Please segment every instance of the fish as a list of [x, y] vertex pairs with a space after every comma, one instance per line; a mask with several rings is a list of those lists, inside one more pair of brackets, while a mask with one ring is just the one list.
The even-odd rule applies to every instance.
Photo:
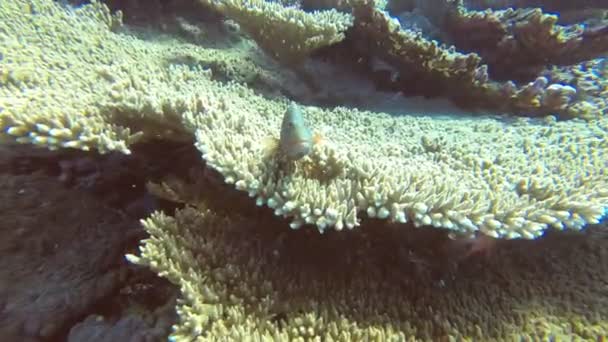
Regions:
[[292, 161], [301, 159], [307, 155], [312, 151], [313, 143], [313, 136], [311, 131], [305, 121], [301, 110], [293, 101], [288, 107], [283, 117], [280, 134], [279, 145], [279, 149], [282, 156], [287, 159]]
[[278, 154], [281, 159], [287, 161], [297, 161], [310, 154], [315, 144], [319, 143], [322, 140], [319, 134], [313, 134], [310, 128], [305, 121], [301, 108], [293, 102], [291, 102], [285, 112], [282, 121], [279, 139], [269, 137], [264, 143], [266, 154]]

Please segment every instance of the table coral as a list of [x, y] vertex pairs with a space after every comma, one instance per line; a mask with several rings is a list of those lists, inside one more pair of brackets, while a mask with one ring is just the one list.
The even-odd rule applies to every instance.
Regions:
[[[608, 178], [605, 171], [608, 158], [608, 116], [597, 110], [591, 118], [558, 121], [546, 112], [538, 119], [495, 116], [400, 116], [339, 107], [330, 109], [301, 105], [302, 115], [312, 130], [326, 137], [306, 156], [283, 167], [264, 153], [264, 139], [278, 137], [288, 100], [279, 96], [265, 97], [241, 82], [240, 74], [264, 75], [266, 70], [226, 52], [169, 39], [139, 38], [121, 25], [121, 19], [97, 1], [74, 10], [48, 0], [19, 0], [0, 2], [0, 137], [3, 142], [27, 143], [52, 148], [131, 152], [131, 144], [148, 139], [194, 143], [205, 163], [204, 173], [215, 173], [219, 180], [238, 190], [224, 188], [221, 194], [240, 193], [239, 203], [211, 195], [206, 177], [197, 177], [180, 188], [162, 187], [172, 199], [188, 206], [173, 216], [157, 213], [142, 222], [151, 236], [143, 242], [140, 256], [128, 255], [129, 261], [148, 266], [180, 287], [184, 297], [177, 306], [181, 319], [172, 336], [176, 339], [264, 338], [278, 340], [317, 339], [332, 340], [434, 340], [442, 338], [503, 339], [597, 338], [608, 334], [606, 305], [602, 292], [606, 270], [605, 239], [568, 238], [565, 231], [556, 240], [526, 241], [502, 241], [515, 238], [535, 239], [551, 228], [577, 230], [600, 221], [608, 209]], [[461, 266], [457, 273], [429, 272], [401, 245], [417, 232], [442, 234], [440, 229], [413, 229], [408, 222], [416, 226], [443, 228], [463, 235], [482, 234], [501, 239], [492, 254], [487, 273]], [[458, 55], [421, 39], [423, 50], [434, 58], [415, 56], [425, 69], [429, 67], [436, 80], [463, 81], [451, 83], [466, 90], [486, 79], [478, 57]], [[513, 89], [515, 100], [538, 101], [538, 90], [549, 92], [558, 100], [562, 91], [540, 77], [529, 85]], [[384, 38], [403, 36], [401, 29], [374, 7], [358, 8], [371, 16]], [[254, 203], [272, 208], [249, 215]], [[226, 80], [213, 77], [228, 69]], [[402, 41], [394, 40], [396, 54]], [[241, 199], [249, 209], [240, 209]], [[303, 226], [313, 226], [324, 235]], [[402, 53], [421, 54], [414, 49]]]
[[182, 210], [173, 217], [158, 213], [143, 222], [151, 237], [142, 242], [141, 256], [127, 255], [130, 261], [150, 267], [179, 286], [184, 296], [176, 308], [180, 317], [171, 336], [172, 341], [266, 340], [271, 341], [364, 341], [501, 340], [597, 339], [608, 334], [607, 307], [600, 279], [605, 279], [606, 240], [562, 234], [543, 241], [506, 241], [484, 262], [461, 266], [457, 273], [429, 274], [428, 265], [419, 270], [406, 251], [399, 252], [409, 241], [418, 247], [425, 244], [424, 234], [375, 224], [362, 228], [362, 234], [335, 233], [325, 236], [304, 231], [286, 232], [278, 221], [218, 212], [206, 208], [202, 200], [197, 207]]
[[350, 15], [338, 12], [333, 9], [308, 13], [294, 6], [285, 6], [278, 2], [273, 2], [258, 0], [199, 0], [204, 4], [218, 11], [227, 17], [237, 22], [263, 49], [283, 63], [296, 64], [311, 54], [316, 49], [336, 43], [344, 39], [344, 33], [352, 24], [352, 19]]
[[[581, 229], [586, 223], [597, 223], [604, 214], [608, 201], [605, 171], [607, 118], [587, 122], [578, 120], [561, 121], [521, 119], [509, 122], [499, 117], [401, 117], [342, 108], [330, 110], [302, 106], [305, 118], [313, 130], [327, 138], [323, 144], [316, 145], [310, 155], [297, 162], [291, 172], [277, 172], [277, 164], [264, 157], [262, 141], [268, 137], [277, 137], [287, 102], [261, 97], [243, 85], [215, 82], [203, 65], [193, 66], [170, 62], [185, 51], [204, 60], [207, 50], [181, 45], [139, 40], [130, 35], [113, 33], [107, 10], [95, 3], [72, 14], [47, 1], [39, 0], [35, 16], [32, 8], [26, 10], [17, 2], [5, 3], [0, 10], [6, 30], [2, 39], [29, 44], [3, 45], [2, 70], [12, 76], [27, 66], [38, 66], [37, 81], [16, 84], [11, 78], [4, 80], [0, 101], [3, 138], [55, 148], [66, 147], [127, 150], [132, 137], [195, 140], [207, 164], [222, 174], [227, 182], [254, 197], [258, 205], [268, 205], [278, 215], [290, 218], [293, 229], [310, 223], [320, 230], [354, 228], [365, 216], [446, 228], [465, 233], [480, 231], [491, 236], [536, 238], [548, 227]], [[97, 42], [97, 49], [84, 48], [81, 42]], [[74, 45], [57, 44], [58, 38]], [[46, 30], [38, 29], [34, 23], [42, 25]]]
[[[538, 67], [528, 55], [530, 50], [539, 49], [549, 51], [556, 55], [540, 57], [545, 65], [560, 60], [574, 62], [600, 55], [606, 51], [606, 33], [584, 39], [584, 31], [572, 32], [555, 27], [556, 16], [545, 15], [539, 10], [527, 11], [506, 11], [502, 16], [493, 12], [468, 12], [448, 6], [440, 21], [451, 23], [445, 25], [457, 39], [468, 53], [461, 52], [453, 46], [448, 46], [423, 37], [422, 33], [402, 28], [398, 20], [376, 7], [371, 0], [353, 1], [353, 13], [355, 17], [354, 32], [357, 41], [370, 55], [380, 57], [396, 68], [400, 75], [399, 81], [404, 89], [422, 89], [422, 93], [445, 96], [465, 107], [504, 111], [525, 115], [543, 115], [547, 113], [569, 117], [595, 118], [607, 109], [585, 99], [585, 94], [578, 94], [576, 88], [567, 84], [561, 84], [539, 75], [528, 82], [498, 81], [492, 78], [485, 63], [492, 62], [491, 67], [500, 67], [495, 59], [482, 60], [483, 57], [499, 56], [500, 60], [513, 61], [519, 68]], [[517, 23], [510, 31], [506, 30], [510, 20]], [[541, 48], [535, 45], [538, 39], [548, 46]], [[485, 40], [496, 40], [493, 46]], [[485, 52], [479, 55], [473, 47]], [[473, 34], [478, 28], [482, 33]], [[573, 49], [577, 51], [576, 55], [570, 53]], [[525, 18], [518, 18], [517, 13]]]
[[608, 25], [608, 20], [593, 26], [578, 24], [565, 26], [557, 23], [560, 15], [545, 13], [539, 8], [509, 9], [490, 11], [470, 11], [461, 6], [448, 15], [443, 30], [449, 38], [460, 50], [469, 51], [479, 51], [485, 62], [489, 64], [492, 70], [503, 75], [516, 74], [516, 71], [522, 72], [542, 68], [546, 65], [570, 65], [600, 57], [608, 52], [608, 31], [604, 29], [594, 33], [594, 30], [600, 29]]

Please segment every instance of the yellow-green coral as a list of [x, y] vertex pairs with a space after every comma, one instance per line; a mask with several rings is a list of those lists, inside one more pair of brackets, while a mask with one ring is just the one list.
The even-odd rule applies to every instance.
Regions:
[[[598, 31], [593, 34], [594, 27], [588, 27], [582, 24], [563, 26], [558, 24], [559, 15], [546, 13], [540, 8], [508, 8], [504, 10], [478, 11], [467, 10], [462, 4], [451, 11], [443, 24], [445, 30], [461, 49], [483, 51], [483, 57], [490, 60], [495, 68], [522, 68], [534, 66], [555, 65], [569, 65], [603, 56], [608, 50], [608, 34]], [[472, 34], [477, 35], [475, 39], [469, 39]], [[601, 22], [596, 28], [601, 28]]]
[[[419, 32], [403, 29], [397, 19], [390, 17], [388, 13], [375, 8], [372, 0], [355, 0], [353, 13], [355, 17], [354, 34], [360, 44], [367, 44], [371, 55], [385, 59], [400, 72], [403, 78], [399, 82], [415, 84], [415, 88], [424, 89], [428, 92], [445, 96], [464, 107], [504, 111], [518, 114], [542, 116], [551, 113], [569, 117], [596, 118], [601, 115], [604, 108], [586, 99], [571, 86], [549, 81], [546, 77], [540, 76], [530, 82], [518, 85], [511, 81], [499, 82], [491, 79], [488, 74], [487, 65], [482, 64], [482, 58], [474, 52], [464, 54], [456, 51], [454, 47], [447, 47], [425, 37]], [[556, 37], [552, 37], [544, 40], [557, 40], [556, 44], [561, 44], [560, 35], [556, 33]], [[532, 26], [525, 26], [528, 37], [534, 30]], [[545, 35], [551, 35], [554, 30], [548, 29], [540, 32]], [[541, 15], [541, 11], [534, 11], [542, 17], [535, 20], [551, 21]], [[500, 58], [510, 59], [502, 54]], [[564, 49], [569, 46], [564, 42]]]
[[[18, 142], [31, 143], [51, 148], [64, 147], [86, 149], [93, 148], [128, 151], [127, 145], [138, 136], [125, 129], [99, 117], [101, 103], [95, 101], [99, 93], [108, 92], [111, 76], [104, 64], [111, 65], [112, 52], [103, 46], [121, 21], [120, 16], [112, 16], [106, 7], [98, 4], [87, 6], [70, 14], [50, 2], [37, 2], [18, 1], [1, 3], [0, 12], [0, 37], [2, 41], [0, 67], [0, 125], [7, 134], [16, 138]], [[88, 78], [89, 82], [82, 82], [80, 78]], [[33, 24], [38, 13], [42, 14]], [[85, 69], [90, 74], [81, 74]], [[84, 68], [88, 63], [92, 68]]]
[[[369, 216], [401, 222], [413, 221], [417, 225], [431, 225], [469, 233], [479, 230], [491, 236], [535, 238], [548, 227], [581, 229], [586, 223], [596, 223], [603, 215], [608, 200], [607, 179], [604, 172], [608, 143], [602, 138], [607, 132], [607, 120], [588, 122], [577, 120], [557, 122], [550, 118], [543, 120], [519, 119], [512, 122], [490, 117], [435, 118], [431, 117], [396, 117], [386, 114], [365, 112], [342, 108], [329, 111], [311, 107], [303, 107], [307, 120], [315, 130], [325, 136], [325, 141], [315, 145], [311, 154], [298, 162], [292, 172], [286, 172], [277, 177], [276, 164], [264, 157], [264, 139], [279, 130], [281, 117], [287, 105], [258, 97], [244, 87], [235, 85], [217, 89], [213, 96], [200, 102], [200, 108], [185, 115], [185, 120], [195, 133], [196, 143], [208, 165], [220, 172], [230, 184], [256, 198], [258, 205], [267, 204], [277, 215], [291, 217], [293, 229], [307, 223], [316, 225], [321, 231], [331, 226], [339, 230], [358, 226], [362, 212]], [[331, 169], [331, 177], [316, 177]]]
[[[0, 2], [1, 76], [0, 98], [2, 138], [47, 146], [127, 151], [134, 138], [195, 139], [208, 165], [219, 171], [224, 179], [291, 220], [293, 228], [308, 222], [321, 229], [353, 227], [365, 216], [473, 232], [479, 230], [494, 236], [534, 238], [549, 226], [577, 228], [600, 219], [608, 205], [606, 168], [608, 119], [563, 121], [518, 119], [510, 121], [500, 117], [401, 117], [342, 108], [330, 110], [301, 106], [308, 123], [326, 138], [314, 146], [312, 153], [282, 170], [262, 153], [264, 138], [277, 137], [287, 101], [266, 99], [241, 84], [216, 82], [206, 67], [228, 55], [171, 40], [144, 41], [121, 31], [105, 7], [96, 3], [70, 11], [49, 0], [18, 0]], [[400, 244], [413, 232], [403, 227], [370, 226], [355, 232], [320, 235], [311, 230], [290, 231], [261, 215], [241, 218], [238, 212], [224, 215], [210, 210], [199, 202], [170, 217], [157, 213], [143, 223], [151, 237], [144, 242], [141, 256], [129, 256], [129, 260], [148, 266], [180, 286], [184, 297], [178, 306], [181, 320], [174, 332], [175, 339], [192, 340], [252, 339], [297, 340], [434, 340], [448, 337], [478, 340], [528, 338], [596, 339], [607, 334], [607, 304], [603, 302], [606, 250], [602, 239], [585, 241], [564, 239], [544, 249], [538, 244], [514, 254], [499, 254], [485, 271], [463, 268], [456, 279], [415, 275], [409, 268], [424, 267], [424, 262], [395, 261], [411, 255]], [[556, 272], [542, 273], [535, 266], [549, 263]], [[527, 255], [522, 262], [512, 255]]]
[[608, 61], [605, 59], [597, 59], [567, 67], [553, 67], [546, 72], [552, 80], [566, 84], [572, 84], [577, 90], [579, 100], [571, 110], [572, 114], [587, 120], [591, 120], [608, 114]]
[[353, 234], [331, 232], [326, 237], [307, 230], [288, 231], [274, 220], [240, 216], [225, 207], [228, 217], [201, 206], [182, 210], [172, 217], [157, 213], [142, 223], [151, 236], [142, 243], [140, 256], [128, 255], [128, 259], [138, 264], [148, 266], [180, 287], [183, 296], [177, 307], [179, 318], [172, 335], [174, 341], [421, 341], [456, 340], [472, 341], [569, 340], [596, 340], [608, 334], [608, 313], [602, 287], [606, 280], [606, 239], [562, 235], [540, 241], [502, 241], [491, 258], [461, 266], [455, 273], [425, 265], [433, 260], [416, 260], [417, 247], [426, 244], [439, 248], [423, 231], [410, 231], [381, 225], [367, 226]]
[[107, 7], [99, 3], [68, 10], [51, 1], [3, 1], [0, 6], [0, 126], [4, 140], [10, 137], [19, 142], [54, 148], [98, 149], [102, 152], [116, 150], [129, 153], [129, 145], [139, 139], [160, 137], [176, 139], [191, 138], [190, 134], [184, 135], [180, 114], [188, 106], [189, 97], [171, 97], [182, 87], [189, 88], [200, 79], [221, 76], [244, 82], [255, 80], [272, 85], [283, 82], [280, 77], [256, 65], [252, 59], [243, 57], [252, 51], [207, 49], [160, 37], [155, 41], [145, 41], [138, 39], [122, 29], [120, 13], [111, 15]]
[[[312, 107], [302, 107], [306, 121], [326, 139], [314, 146], [312, 153], [284, 171], [277, 172], [277, 165], [263, 153], [265, 138], [277, 137], [287, 101], [266, 99], [241, 84], [214, 82], [204, 61], [215, 61], [222, 56], [218, 51], [210, 58], [208, 50], [173, 41], [143, 41], [127, 34], [112, 32], [106, 9], [96, 3], [71, 13], [48, 0], [4, 2], [0, 8], [3, 41], [12, 43], [2, 45], [2, 69], [8, 75], [27, 66], [35, 69], [38, 81], [21, 83], [5, 82], [0, 89], [0, 121], [4, 137], [51, 147], [70, 147], [126, 150], [135, 136], [171, 139], [194, 139], [207, 164], [221, 173], [227, 182], [250, 194], [259, 205], [268, 205], [279, 215], [290, 218], [293, 228], [309, 223], [323, 230], [333, 227], [339, 229], [356, 227], [364, 216], [445, 228], [466, 233], [481, 231], [491, 236], [535, 238], [549, 227], [579, 229], [602, 218], [608, 205], [608, 178], [606, 174], [608, 117], [586, 122], [579, 120], [564, 121], [520, 119], [511, 121], [498, 117], [454, 117], [394, 116], [343, 108], [328, 110]], [[175, 62], [185, 55], [198, 57], [201, 62], [193, 65]], [[23, 9], [29, 4], [36, 4], [36, 15]]]
[[234, 20], [264, 49], [269, 52], [272, 56], [285, 63], [296, 63], [301, 61], [316, 49], [339, 42], [344, 38], [344, 33], [352, 24], [352, 18], [349, 14], [340, 13], [335, 10], [317, 11], [308, 13], [294, 6], [285, 6], [279, 3], [262, 0], [198, 0], [201, 2], [212, 7], [229, 18]]

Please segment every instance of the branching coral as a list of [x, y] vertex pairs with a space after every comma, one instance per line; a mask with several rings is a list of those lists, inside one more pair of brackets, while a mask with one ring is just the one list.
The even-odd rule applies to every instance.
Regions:
[[[198, 112], [186, 113], [185, 120], [196, 134], [197, 145], [208, 165], [222, 174], [228, 183], [256, 198], [259, 205], [266, 204], [275, 210], [275, 214], [293, 218], [292, 227], [296, 228], [306, 223], [315, 224], [321, 231], [328, 227], [351, 228], [359, 224], [361, 212], [369, 216], [401, 222], [412, 221], [418, 225], [433, 225], [470, 233], [479, 229], [492, 236], [525, 237], [532, 238], [541, 234], [547, 226], [580, 228], [587, 222], [597, 222], [604, 213], [608, 194], [602, 190], [606, 181], [603, 168], [606, 157], [606, 126], [603, 121], [591, 123], [576, 121], [543, 123], [522, 119], [515, 125], [489, 118], [443, 119], [405, 117], [400, 118], [339, 108], [329, 112], [310, 107], [304, 109], [308, 121], [328, 138], [326, 142], [315, 147], [310, 155], [297, 164], [293, 172], [277, 175], [275, 164], [263, 158], [263, 139], [278, 130], [285, 105], [256, 97], [245, 88], [236, 87], [215, 93], [223, 99], [202, 102]], [[333, 168], [333, 164], [341, 165], [329, 180], [310, 177], [310, 168]], [[581, 178], [579, 170], [585, 170], [586, 178]], [[229, 97], [229, 93], [240, 93], [239, 97]]]
[[[257, 339], [280, 340], [372, 340], [501, 339], [595, 338], [608, 334], [606, 304], [603, 300], [606, 250], [604, 240], [553, 240], [556, 245], [540, 248], [543, 241], [521, 241], [527, 253], [524, 261], [498, 247], [488, 273], [461, 269], [462, 279], [411, 270], [424, 268], [424, 262], [412, 262], [402, 243], [414, 233], [404, 225], [371, 225], [352, 232], [335, 232], [360, 225], [363, 217], [442, 228], [465, 234], [483, 234], [494, 237], [535, 239], [550, 227], [578, 229], [601, 220], [608, 207], [608, 179], [606, 175], [608, 116], [597, 112], [593, 120], [556, 121], [552, 115], [540, 119], [470, 116], [457, 117], [399, 116], [342, 108], [299, 107], [312, 130], [326, 137], [309, 154], [282, 167], [264, 153], [264, 139], [277, 138], [288, 102], [285, 98], [265, 98], [243, 84], [214, 80], [214, 73], [228, 69], [229, 79], [243, 80], [235, 75], [263, 73], [259, 68], [232, 55], [172, 40], [140, 39], [119, 28], [119, 21], [97, 2], [72, 11], [49, 0], [20, 0], [0, 2], [0, 86], [0, 127], [2, 140], [54, 147], [127, 151], [136, 139], [154, 138], [193, 141], [203, 156], [207, 174], [215, 170], [220, 181], [234, 186], [245, 199], [224, 202], [212, 194], [202, 177], [176, 188], [167, 183], [155, 189], [188, 206], [173, 217], [158, 212], [142, 222], [151, 236], [143, 242], [140, 256], [129, 255], [128, 260], [151, 268], [181, 287], [183, 297], [178, 306], [181, 321], [175, 326], [174, 339], [187, 340]], [[390, 53], [423, 70], [441, 87], [455, 86], [477, 98], [498, 96], [499, 92], [488, 87], [478, 56], [462, 56], [399, 30], [381, 11], [358, 6], [359, 29], [380, 30], [378, 42]], [[542, 78], [528, 87], [515, 88], [507, 104], [543, 102], [533, 90], [555, 91]], [[269, 211], [257, 210], [252, 204], [269, 207], [285, 220], [277, 221]], [[310, 229], [287, 230], [288, 223], [294, 229], [308, 224], [327, 234], [322, 235]], [[424, 234], [440, 233], [437, 229], [420, 229]], [[552, 265], [541, 270], [529, 265]]]
[[[115, 80], [101, 63], [112, 63], [103, 52], [104, 42], [121, 23], [120, 16], [111, 15], [106, 7], [99, 4], [83, 7], [70, 17], [55, 5], [44, 2], [5, 2], [0, 5], [0, 36], [2, 40], [0, 67], [0, 125], [8, 135], [15, 137], [17, 141], [56, 148], [72, 148], [128, 151], [127, 145], [139, 138], [127, 128], [105, 121], [98, 116], [100, 103], [96, 103], [95, 98], [98, 93], [111, 91], [109, 85]], [[103, 91], [100, 87], [82, 88], [79, 79], [83, 76], [72, 71], [95, 59], [97, 70], [91, 75], [98, 85], [107, 86]], [[38, 20], [44, 22], [45, 32], [40, 32], [27, 20], [39, 13], [51, 14]], [[83, 53], [85, 43], [92, 47], [89, 53]], [[62, 46], [59, 51], [52, 52], [57, 45]], [[47, 19], [54, 16], [61, 20], [53, 21]], [[80, 39], [90, 39], [86, 43]], [[48, 38], [55, 33], [54, 39]]]
[[608, 24], [608, 20], [604, 23], [599, 23], [594, 26], [577, 25], [563, 26], [557, 24], [558, 15], [545, 13], [539, 8], [527, 9], [512, 9], [489, 11], [469, 11], [460, 6], [447, 16], [443, 31], [448, 35], [450, 39], [459, 49], [467, 51], [478, 51], [486, 63], [502, 74], [517, 74], [517, 70], [541, 69], [547, 65], [570, 65], [591, 59], [599, 57], [608, 52], [608, 30], [604, 29]]
[[267, 218], [243, 216], [224, 210], [224, 214], [208, 209], [200, 199], [196, 208], [182, 209], [174, 218], [157, 212], [142, 223], [151, 236], [142, 243], [140, 255], [127, 255], [130, 261], [149, 267], [179, 286], [183, 296], [176, 308], [180, 317], [172, 335], [174, 341], [264, 340], [271, 341], [389, 341], [425, 341], [446, 339], [503, 340], [595, 339], [608, 334], [606, 305], [599, 279], [606, 279], [606, 240], [564, 235], [543, 241], [523, 241], [503, 242], [485, 262], [473, 262], [452, 274], [445, 270], [433, 275], [432, 260], [416, 260], [413, 254], [417, 249], [407, 249], [408, 241], [419, 247], [426, 244], [434, 252], [439, 249], [434, 238], [417, 231], [410, 231], [379, 225], [363, 227], [357, 234], [335, 233], [324, 236], [306, 231], [285, 231], [281, 223]]
[[[577, 89], [571, 86], [553, 82], [542, 76], [528, 83], [519, 86], [512, 82], [496, 82], [489, 77], [487, 65], [482, 64], [482, 58], [476, 53], [464, 54], [423, 37], [421, 33], [401, 28], [399, 22], [375, 7], [373, 1], [363, 0], [354, 3], [355, 33], [359, 44], [366, 46], [365, 50], [386, 60], [398, 70], [404, 87], [423, 89], [422, 93], [443, 95], [464, 106], [507, 111], [516, 113], [541, 115], [548, 113], [559, 114], [569, 117], [597, 117], [606, 108], [596, 107], [595, 103], [586, 101], [583, 95], [577, 96]], [[521, 33], [526, 32], [526, 37], [517, 37], [527, 43], [526, 48], [531, 49], [535, 48], [531, 37], [540, 38], [531, 34], [536, 22], [543, 21], [537, 25], [544, 27], [544, 43], [555, 42], [562, 50], [583, 44], [579, 36], [564, 37], [564, 31], [554, 30], [554, 17], [544, 16], [538, 11], [532, 11], [533, 15], [526, 24], [518, 26]], [[588, 40], [594, 47], [584, 51], [601, 52], [605, 44], [601, 43], [605, 36]], [[521, 48], [513, 47], [507, 39], [505, 49], [509, 48], [513, 54], [525, 59], [527, 54]], [[568, 56], [566, 52], [561, 53], [554, 48], [546, 48], [560, 56]], [[490, 36], [495, 30], [488, 29], [482, 36]], [[473, 15], [469, 20], [470, 28], [474, 29], [475, 25], [470, 23], [477, 17]], [[582, 51], [577, 60], [586, 56]], [[492, 50], [503, 58], [505, 54]], [[461, 35], [468, 37], [472, 35], [465, 32]], [[490, 14], [480, 16], [494, 18]], [[498, 34], [501, 38], [507, 34]]]
[[0, 124], [3, 138], [50, 148], [98, 149], [102, 152], [116, 150], [129, 153], [129, 145], [143, 138], [190, 139], [191, 135], [184, 132], [179, 113], [188, 106], [189, 98], [168, 95], [202, 78], [223, 77], [242, 82], [256, 81], [268, 85], [278, 84], [283, 81], [272, 72], [259, 66], [250, 58], [243, 58], [243, 51], [208, 49], [161, 39], [147, 43], [125, 32], [118, 34], [114, 32], [122, 30], [120, 12], [112, 16], [106, 7], [98, 2], [69, 11], [49, 1], [21, 1], [0, 3], [0, 54]]
[[[576, 120], [556, 122], [549, 116], [545, 121], [524, 119], [507, 122], [501, 118], [485, 117], [442, 118], [405, 116], [401, 117], [342, 108], [327, 110], [302, 106], [304, 117], [314, 130], [327, 138], [324, 143], [315, 145], [310, 155], [296, 162], [293, 168], [277, 171], [277, 165], [263, 156], [264, 139], [278, 136], [286, 101], [263, 98], [243, 85], [213, 82], [210, 72], [202, 67], [171, 63], [178, 56], [187, 52], [204, 58], [206, 50], [179, 43], [145, 42], [127, 35], [111, 33], [110, 27], [97, 19], [100, 5], [93, 5], [76, 14], [68, 13], [47, 1], [39, 0], [37, 14], [20, 12], [20, 4], [13, 2], [1, 6], [6, 40], [14, 39], [20, 31], [27, 45], [3, 45], [2, 67], [9, 75], [27, 65], [38, 68], [37, 77], [45, 77], [47, 82], [23, 84], [25, 91], [9, 82], [1, 90], [0, 105], [5, 109], [0, 115], [4, 137], [51, 147], [70, 146], [69, 140], [39, 139], [40, 134], [66, 128], [63, 122], [77, 122], [81, 127], [100, 130], [86, 147], [124, 150], [130, 139], [104, 138], [104, 133], [129, 130], [144, 136], [168, 139], [194, 139], [208, 165], [219, 172], [230, 184], [254, 197], [257, 204], [270, 206], [277, 215], [290, 218], [293, 229], [309, 223], [321, 230], [354, 228], [365, 216], [446, 228], [467, 233], [481, 231], [490, 236], [536, 238], [548, 227], [581, 229], [585, 224], [598, 222], [608, 205], [607, 180], [605, 173], [608, 145], [604, 138], [608, 129], [607, 118], [586, 122]], [[73, 41], [69, 49], [56, 41]], [[470, 72], [450, 74], [470, 78]], [[97, 49], [89, 49], [92, 40], [98, 44]], [[52, 68], [69, 62], [69, 68]]]
[[285, 6], [279, 3], [260, 0], [199, 0], [203, 3], [212, 7], [229, 18], [234, 20], [265, 50], [281, 62], [289, 64], [296, 64], [308, 56], [316, 49], [339, 42], [344, 38], [344, 33], [352, 24], [352, 18], [349, 14], [340, 13], [335, 10], [317, 11], [309, 14], [294, 6]]

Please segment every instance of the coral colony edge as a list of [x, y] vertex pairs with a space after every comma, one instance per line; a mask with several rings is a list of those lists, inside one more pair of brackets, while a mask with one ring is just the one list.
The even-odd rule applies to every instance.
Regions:
[[[53, 341], [157, 340], [200, 341], [596, 341], [608, 338], [608, 228], [604, 220], [608, 212], [608, 5], [590, 0], [576, 8], [566, 1], [532, 0], [479, 1], [263, 0], [70, 1], [18, 0], [0, 2], [0, 171], [5, 199], [0, 200], [3, 262], [0, 291], [0, 335], [14, 340]], [[25, 290], [20, 282], [37, 283]]]

